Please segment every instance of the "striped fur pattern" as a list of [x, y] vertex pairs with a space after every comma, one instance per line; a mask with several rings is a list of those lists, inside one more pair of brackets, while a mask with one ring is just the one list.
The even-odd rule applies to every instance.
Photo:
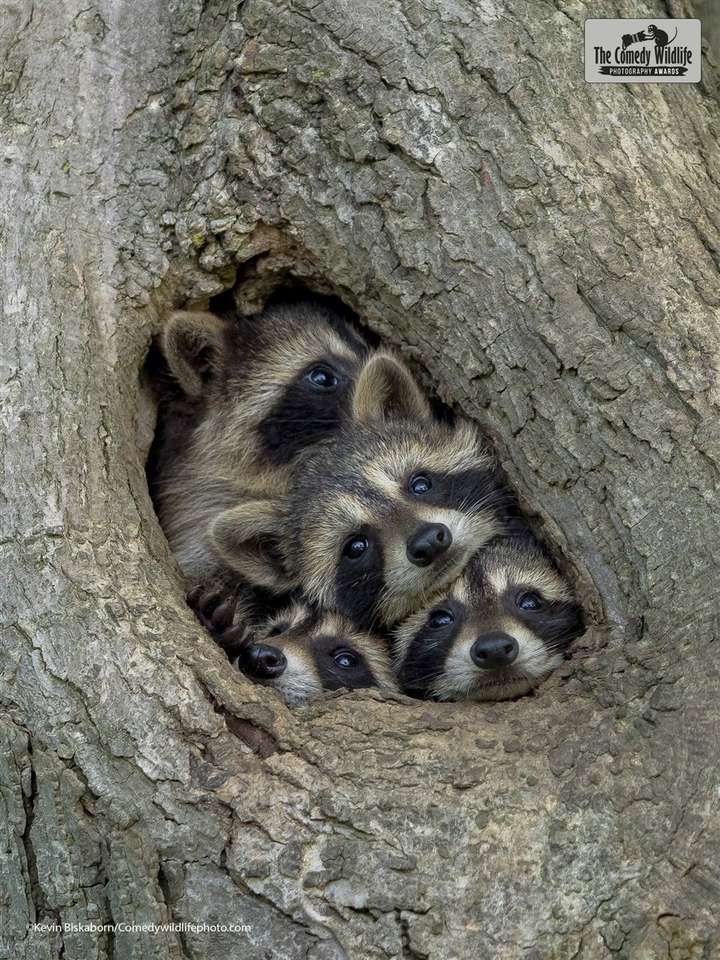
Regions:
[[[412, 615], [396, 629], [393, 646], [393, 666], [403, 690], [411, 695], [440, 700], [505, 700], [528, 692], [562, 662], [569, 643], [584, 631], [582, 611], [545, 548], [529, 532], [519, 536], [499, 538], [474, 557], [461, 576], [447, 590], [439, 592], [425, 608]], [[500, 662], [490, 663], [482, 658], [486, 650], [500, 651]]]

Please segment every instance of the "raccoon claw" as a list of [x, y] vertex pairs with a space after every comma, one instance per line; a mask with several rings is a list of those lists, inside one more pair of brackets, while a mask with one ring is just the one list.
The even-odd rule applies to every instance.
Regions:
[[233, 598], [226, 600], [214, 609], [210, 617], [213, 632], [224, 632], [233, 626], [237, 603]]
[[186, 600], [201, 624], [213, 637], [218, 645], [230, 655], [242, 647], [246, 639], [247, 628], [245, 622], [247, 618], [247, 611], [239, 598], [235, 596], [228, 596], [222, 591], [215, 589], [209, 589], [201, 584], [193, 588], [186, 596]]
[[223, 632], [222, 637], [216, 637], [217, 643], [226, 653], [231, 660], [235, 658], [248, 641], [248, 634], [247, 629], [243, 624], [238, 624]]
[[209, 591], [201, 585], [199, 585], [191, 590], [186, 596], [186, 601], [202, 625], [212, 633], [215, 631], [213, 623], [214, 615], [223, 598], [219, 591]]

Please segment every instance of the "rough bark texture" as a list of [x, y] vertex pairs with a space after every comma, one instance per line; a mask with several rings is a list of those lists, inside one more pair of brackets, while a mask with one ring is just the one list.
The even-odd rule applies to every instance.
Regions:
[[[496, 0], [174, 0], [38, 3], [16, 0], [2, 8], [0, 94], [2, 341], [0, 360], [3, 480], [0, 543], [0, 958], [29, 958], [469, 958], [493, 960], [710, 958], [720, 956], [718, 840], [718, 505], [719, 108], [713, 72], [706, 61], [702, 85], [589, 86], [581, 78], [584, 17], [636, 15], [635, 4]], [[339, 294], [452, 403], [489, 429], [522, 496], [567, 558], [595, 624], [572, 661], [535, 697], [494, 706], [384, 702], [371, 694], [336, 697], [293, 713], [238, 677], [193, 620], [149, 501], [136, 434], [143, 356], [168, 304], [199, 303], [239, 282], [240, 305], [256, 303], [284, 275]], [[33, 921], [235, 921], [252, 925], [249, 934], [29, 932]], [[649, 1], [648, 15], [689, 15], [682, 3]]]

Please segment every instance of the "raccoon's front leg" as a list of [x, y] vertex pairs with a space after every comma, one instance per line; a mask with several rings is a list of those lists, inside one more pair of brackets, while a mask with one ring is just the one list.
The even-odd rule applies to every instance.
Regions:
[[208, 631], [230, 659], [234, 659], [240, 650], [247, 642], [252, 621], [250, 600], [243, 596], [242, 592], [228, 593], [227, 589], [223, 589], [212, 584], [202, 583], [195, 586], [187, 595], [186, 600], [200, 622]]

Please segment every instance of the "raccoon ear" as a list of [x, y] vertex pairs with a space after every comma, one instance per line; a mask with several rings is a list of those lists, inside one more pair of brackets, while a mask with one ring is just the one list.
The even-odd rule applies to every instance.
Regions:
[[353, 395], [352, 414], [356, 421], [365, 423], [373, 420], [399, 418], [428, 420], [431, 416], [430, 405], [408, 369], [399, 359], [388, 353], [375, 353], [367, 362], [358, 376]]
[[229, 567], [243, 576], [253, 585], [265, 587], [274, 592], [279, 593], [292, 589], [295, 585], [289, 577], [280, 544], [283, 531], [283, 516], [280, 503], [275, 500], [248, 500], [218, 515], [210, 525], [210, 539], [220, 556]]
[[171, 316], [162, 334], [162, 348], [171, 371], [186, 394], [195, 398], [201, 395], [207, 382], [219, 368], [224, 346], [223, 330], [224, 326], [222, 319], [212, 314], [201, 312], [176, 311]]

